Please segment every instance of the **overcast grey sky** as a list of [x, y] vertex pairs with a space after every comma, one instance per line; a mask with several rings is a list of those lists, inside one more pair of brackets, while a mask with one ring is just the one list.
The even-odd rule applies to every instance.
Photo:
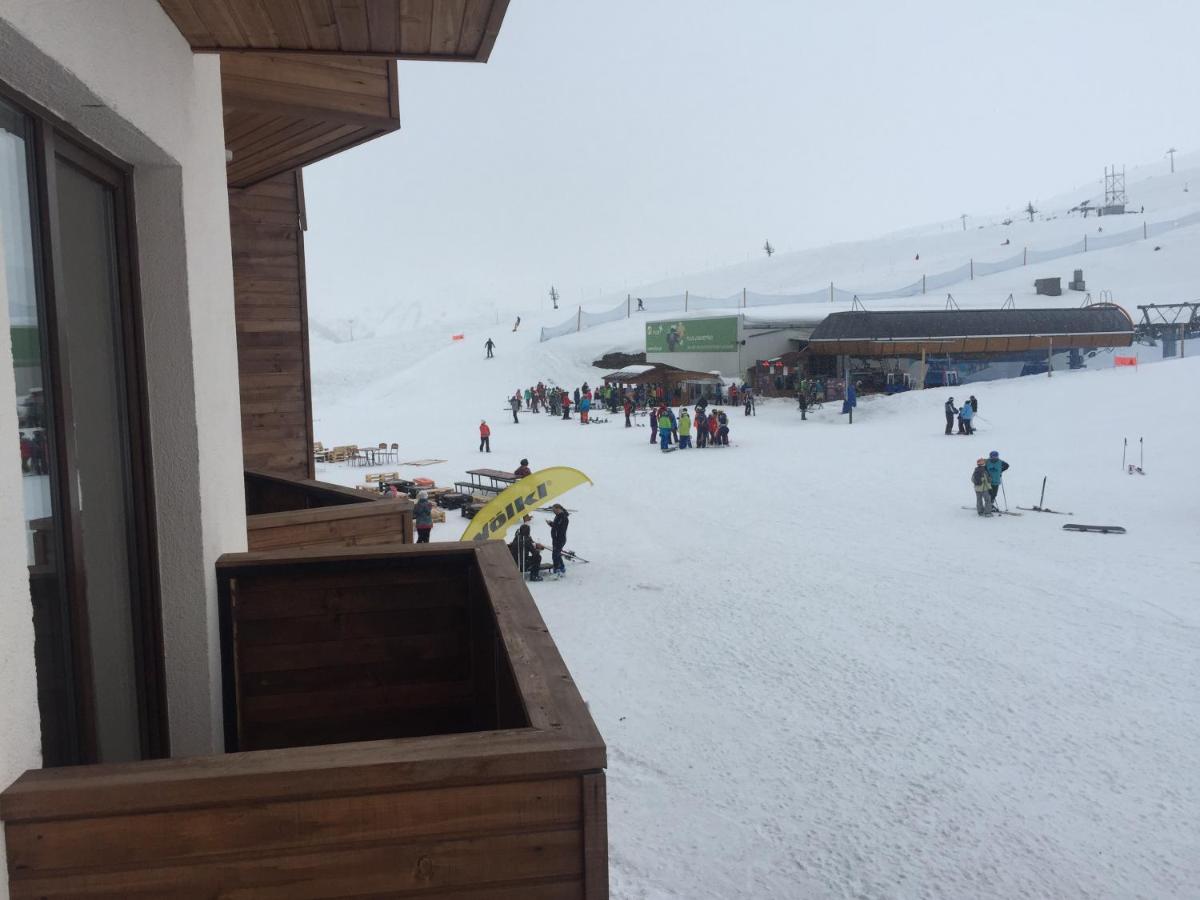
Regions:
[[969, 214], [1013, 208], [1101, 177], [1105, 163], [1150, 163], [1173, 145], [1188, 153], [1200, 146], [1195, 98], [1200, 79], [1200, 3], [1037, 0], [987, 4], [924, 0], [824, 4], [762, 0], [512, 0], [489, 64], [400, 63], [400, 131], [307, 169], [309, 302], [313, 315], [326, 318], [417, 301], [536, 308], [553, 282], [568, 305], [658, 279], [743, 260], [768, 238], [783, 252]]

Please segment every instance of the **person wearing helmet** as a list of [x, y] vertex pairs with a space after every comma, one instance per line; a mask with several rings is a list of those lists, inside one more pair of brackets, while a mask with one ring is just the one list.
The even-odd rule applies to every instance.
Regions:
[[971, 478], [974, 488], [976, 500], [976, 508], [978, 516], [991, 516], [993, 512], [991, 485], [985, 460], [981, 457], [977, 462]]
[[949, 397], [944, 406], [946, 422], [945, 434], [951, 436], [958, 410], [955, 406], [953, 397]]
[[677, 422], [679, 445], [679, 449], [688, 449], [691, 445], [691, 420], [686, 408], [682, 408], [678, 417]]
[[527, 457], [520, 460], [520, 465], [514, 472], [514, 477], [520, 479], [532, 474]]
[[432, 507], [426, 491], [420, 491], [413, 512], [417, 539], [417, 543], [429, 543], [432, 525]]
[[986, 466], [990, 483], [990, 496], [993, 504], [995, 503], [996, 497], [1001, 485], [1002, 474], [1009, 469], [1009, 464], [1001, 459], [998, 451], [992, 450], [989, 455]]

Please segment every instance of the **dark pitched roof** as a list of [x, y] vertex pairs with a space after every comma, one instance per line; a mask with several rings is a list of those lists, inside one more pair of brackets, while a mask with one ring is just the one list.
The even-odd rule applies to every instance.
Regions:
[[1079, 308], [972, 310], [855, 311], [832, 313], [812, 332], [810, 343], [822, 341], [916, 341], [932, 339], [941, 340], [968, 337], [1055, 336], [1111, 334], [1132, 334], [1134, 327], [1129, 315], [1120, 307], [1106, 304]]

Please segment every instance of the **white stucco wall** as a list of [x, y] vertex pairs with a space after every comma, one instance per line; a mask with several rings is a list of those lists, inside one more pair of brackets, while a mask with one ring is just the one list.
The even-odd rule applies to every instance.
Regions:
[[[194, 55], [156, 0], [0, 0], [0, 80], [49, 110], [135, 168], [139, 278], [146, 340], [172, 752], [176, 757], [214, 752], [221, 746], [220, 695], [214, 561], [222, 553], [246, 548], [231, 257], [218, 58]], [[0, 648], [15, 647], [15, 671], [2, 684], [27, 683], [33, 662], [25, 560], [10, 547], [20, 548], [19, 462], [12, 400], [0, 403], [0, 440], [12, 439], [9, 452], [0, 454], [0, 597], [4, 611], [21, 610], [16, 627], [0, 620]], [[38, 721], [21, 701], [0, 722], [0, 787], [35, 759], [29, 756], [29, 734], [37, 744]], [[13, 397], [10, 348], [4, 340], [0, 358], [0, 397]], [[24, 600], [8, 596], [14, 585], [23, 586]], [[3, 717], [11, 710], [6, 696]]]

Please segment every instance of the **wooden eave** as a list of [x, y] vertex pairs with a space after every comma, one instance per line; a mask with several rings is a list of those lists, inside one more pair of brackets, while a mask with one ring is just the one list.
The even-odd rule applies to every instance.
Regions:
[[227, 163], [228, 184], [236, 188], [250, 186], [286, 171], [307, 165], [399, 128], [397, 67], [394, 61], [374, 58], [280, 56], [273, 54], [245, 55], [222, 55], [222, 82], [226, 147], [231, 156]]
[[231, 54], [277, 53], [317, 53], [393, 59], [485, 62], [489, 59], [510, 0], [160, 0], [161, 6], [196, 52]]

